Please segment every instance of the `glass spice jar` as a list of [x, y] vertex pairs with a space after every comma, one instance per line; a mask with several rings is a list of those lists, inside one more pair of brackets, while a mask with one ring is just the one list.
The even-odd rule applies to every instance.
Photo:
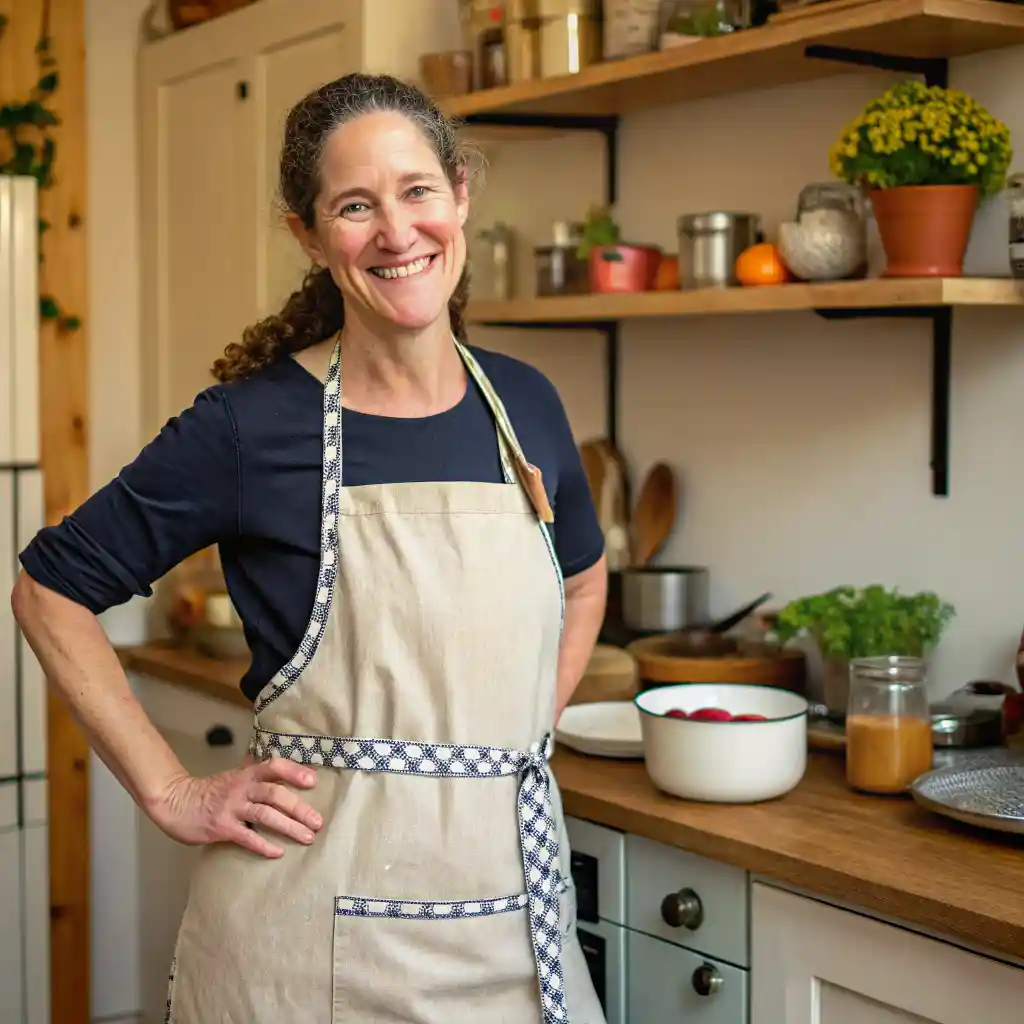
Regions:
[[933, 747], [925, 662], [919, 658], [891, 656], [850, 660], [850, 687], [846, 725], [846, 772], [848, 784], [854, 789], [875, 794], [903, 794], [918, 777], [933, 767]]

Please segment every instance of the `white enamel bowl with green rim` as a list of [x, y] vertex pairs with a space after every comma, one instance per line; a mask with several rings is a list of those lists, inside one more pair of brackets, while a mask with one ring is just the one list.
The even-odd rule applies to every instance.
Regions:
[[[800, 782], [806, 770], [808, 702], [802, 697], [782, 688], [728, 683], [724, 684], [674, 684], [648, 689], [633, 698], [639, 712], [646, 769], [654, 785], [664, 792], [688, 800], [719, 803], [752, 803], [773, 799], [788, 793]], [[733, 715], [763, 714], [765, 721], [707, 721], [665, 716], [670, 709], [679, 709], [689, 714], [703, 708], [719, 708]]]

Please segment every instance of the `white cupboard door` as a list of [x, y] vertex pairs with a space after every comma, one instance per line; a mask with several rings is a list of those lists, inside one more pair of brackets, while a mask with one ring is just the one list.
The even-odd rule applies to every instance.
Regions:
[[[18, 666], [20, 701], [21, 751], [21, 772], [25, 774], [41, 774], [46, 772], [47, 727], [46, 684], [42, 669], [26, 640], [19, 633], [18, 646]], [[19, 470], [15, 480], [16, 516], [16, 553], [21, 551], [44, 524], [44, 494], [42, 473], [38, 470]]]
[[22, 832], [24, 863], [23, 877], [26, 1024], [49, 1024], [50, 1017], [49, 1000], [50, 995], [48, 829], [45, 824], [30, 824]]
[[[202, 848], [182, 845], [171, 840], [144, 815], [140, 815], [138, 827], [141, 986], [144, 1024], [162, 1024], [166, 1005], [167, 977], [180, 922], [187, 900], [190, 877]], [[188, 772], [199, 777], [238, 767], [244, 760], [252, 730], [252, 712], [151, 678], [133, 676], [131, 681], [136, 697]]]
[[753, 887], [752, 916], [751, 1024], [1020, 1024], [1024, 1005], [1024, 970], [918, 934], [756, 882]]
[[[27, 175], [10, 178], [12, 194], [11, 226], [12, 286], [11, 290], [12, 340], [12, 364], [8, 368], [12, 389], [12, 443], [13, 461], [23, 465], [38, 463], [40, 458], [39, 366], [38, 189], [36, 179]], [[0, 374], [5, 368], [0, 363]]]
[[[339, 18], [334, 24], [322, 24], [316, 31], [278, 40], [260, 50], [255, 59], [254, 79], [258, 102], [258, 120], [252, 141], [257, 148], [252, 158], [258, 171], [256, 221], [259, 233], [256, 250], [259, 261], [257, 285], [259, 316], [277, 312], [291, 293], [299, 287], [310, 263], [291, 234], [285, 221], [279, 195], [279, 167], [284, 126], [288, 111], [310, 91], [345, 74], [359, 69], [361, 46], [358, 24]], [[341, 14], [345, 5], [338, 5]]]
[[15, 324], [13, 291], [14, 287], [13, 177], [0, 174], [0, 466], [14, 463], [14, 334]]
[[244, 143], [249, 107], [248, 65], [242, 59], [224, 59], [163, 83], [147, 82], [144, 68], [142, 92], [142, 202], [145, 263], [144, 334], [152, 340], [143, 350], [147, 360], [143, 375], [147, 433], [154, 434], [166, 420], [191, 404], [197, 393], [212, 384], [210, 365], [253, 319], [255, 266], [253, 219], [247, 184], [253, 177], [252, 164]]
[[627, 989], [628, 1024], [747, 1024], [747, 972], [731, 965], [711, 960], [681, 947], [634, 931], [627, 931], [628, 980]]
[[[18, 667], [17, 662], [18, 630], [8, 604], [0, 614], [0, 780], [15, 776], [18, 772]], [[15, 471], [8, 469], [0, 469], [0, 594], [9, 595], [14, 583], [17, 556], [15, 522]]]
[[[22, 844], [20, 831], [15, 827], [5, 828], [0, 822], [0, 1019], [18, 1024], [24, 1020], [24, 947], [22, 927]], [[0, 783], [0, 790], [15, 789], [15, 784], [9, 783], [5, 786]], [[0, 804], [6, 802], [0, 791]]]
[[0, 464], [34, 464], [39, 461], [40, 435], [38, 363], [39, 313], [38, 258], [38, 187], [34, 177], [0, 175]]

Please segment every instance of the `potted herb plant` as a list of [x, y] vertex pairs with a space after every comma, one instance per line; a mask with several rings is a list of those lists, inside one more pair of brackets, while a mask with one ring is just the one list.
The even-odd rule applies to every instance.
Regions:
[[580, 259], [587, 260], [590, 290], [597, 293], [646, 291], [654, 286], [662, 256], [661, 248], [622, 243], [620, 229], [607, 207], [592, 207], [587, 215], [577, 253]]
[[842, 720], [845, 716], [849, 682], [849, 661], [869, 657], [902, 656], [927, 660], [938, 644], [944, 631], [955, 614], [954, 607], [929, 590], [907, 595], [896, 589], [874, 584], [861, 588], [846, 585], [792, 601], [779, 611], [774, 626], [775, 635], [782, 644], [802, 635], [809, 635], [816, 643], [822, 656], [824, 673], [824, 702], [831, 718]]
[[964, 256], [978, 203], [1001, 190], [1013, 154], [1009, 129], [965, 93], [908, 81], [893, 86], [872, 102], [845, 128], [830, 154], [831, 169], [838, 178], [866, 189], [871, 201], [887, 261], [885, 277], [962, 276]]

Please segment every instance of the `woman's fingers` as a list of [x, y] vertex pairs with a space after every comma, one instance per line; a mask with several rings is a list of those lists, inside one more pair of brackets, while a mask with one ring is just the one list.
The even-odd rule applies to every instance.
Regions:
[[263, 781], [276, 782], [284, 782], [302, 788], [310, 788], [316, 784], [316, 773], [311, 769], [285, 758], [274, 757], [257, 765], [254, 771], [255, 777]]
[[250, 795], [251, 802], [268, 805], [307, 827], [310, 831], [318, 831], [322, 825], [322, 818], [318, 812], [295, 793], [280, 784], [261, 782], [253, 785]]
[[241, 820], [236, 820], [230, 828], [224, 838], [253, 853], [271, 859], [279, 859], [284, 853], [283, 848], [269, 841], [259, 833], [249, 828]]
[[314, 832], [303, 824], [269, 804], [260, 802], [250, 802], [243, 810], [241, 815], [242, 819], [267, 830], [273, 831], [302, 844], [307, 845], [314, 840]]

